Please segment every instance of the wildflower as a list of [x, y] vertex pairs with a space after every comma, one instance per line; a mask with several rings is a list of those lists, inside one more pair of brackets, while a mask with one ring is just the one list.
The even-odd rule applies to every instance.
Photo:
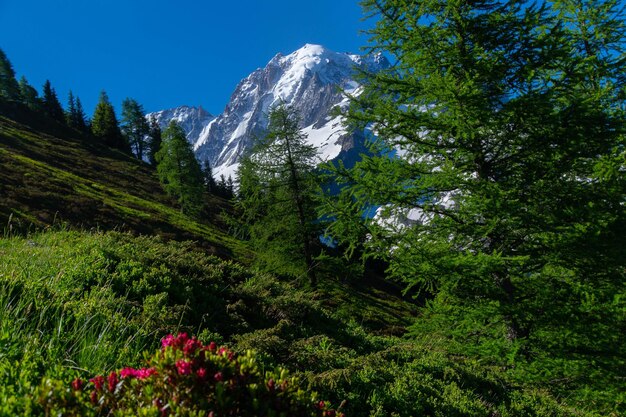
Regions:
[[128, 367], [120, 370], [120, 377], [122, 378], [133, 377], [139, 379], [144, 379], [149, 377], [152, 375], [156, 374], [156, 370], [153, 368], [147, 368], [135, 369]]
[[196, 352], [196, 350], [202, 345], [194, 338], [186, 340], [186, 341], [183, 347], [183, 353], [186, 355], [191, 355]]
[[84, 383], [80, 378], [77, 378], [73, 380], [71, 384], [72, 388], [74, 391], [78, 391], [82, 390]]
[[90, 395], [90, 402], [95, 405], [98, 401], [98, 396], [96, 391], [92, 391]]
[[206, 375], [207, 372], [205, 368], [199, 368], [196, 372], [197, 376], [201, 379], [203, 379], [207, 376]]
[[94, 386], [96, 391], [98, 391], [102, 390], [105, 380], [103, 376], [97, 376], [89, 380], [94, 384]]
[[211, 352], [215, 352], [217, 348], [217, 346], [215, 342], [211, 341], [208, 346], [208, 347]]
[[163, 349], [174, 344], [175, 340], [175, 337], [171, 334], [166, 335], [161, 341]]
[[217, 372], [214, 376], [215, 381], [218, 381], [219, 382], [223, 380], [223, 376], [222, 372]]
[[116, 372], [111, 372], [108, 377], [107, 379], [108, 383], [108, 387], [109, 391], [113, 392], [118, 382], [118, 377]]
[[191, 373], [191, 362], [183, 360], [179, 360], [176, 362], [176, 366], [179, 374], [183, 375], [187, 375]]

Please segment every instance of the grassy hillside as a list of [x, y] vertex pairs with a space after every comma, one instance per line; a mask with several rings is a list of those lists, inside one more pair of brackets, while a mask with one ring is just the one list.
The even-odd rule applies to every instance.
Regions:
[[74, 377], [84, 379], [129, 366], [140, 367], [147, 352], [157, 349], [163, 336], [183, 331], [230, 347], [236, 352], [256, 351], [263, 370], [283, 365], [300, 377], [300, 388], [317, 391], [348, 416], [617, 416], [622, 403], [611, 406], [612, 395], [600, 405], [554, 395], [564, 391], [521, 381], [502, 369], [475, 358], [450, 353], [444, 336], [405, 338], [407, 328], [415, 322], [418, 309], [413, 300], [403, 297], [397, 287], [370, 274], [356, 281], [340, 262], [327, 262], [320, 272], [320, 286], [313, 290], [287, 278], [264, 273], [247, 266], [250, 253], [245, 244], [228, 235], [219, 214], [229, 206], [224, 200], [207, 197], [207, 210], [199, 221], [185, 216], [163, 192], [152, 168], [125, 155], [84, 139], [49, 120], [3, 103], [0, 111], [0, 185], [0, 415], [44, 415], [41, 398], [53, 398], [46, 387], [59, 380], [61, 397]]
[[[163, 192], [153, 169], [146, 164], [117, 151], [79, 137], [78, 133], [57, 126], [22, 109], [8, 108], [5, 103], [0, 114], [11, 114], [12, 118], [28, 120], [29, 126], [0, 115], [0, 226], [15, 230], [41, 229], [54, 224], [64, 224], [85, 229], [93, 228], [126, 230], [144, 234], [158, 234], [166, 238], [197, 240], [211, 252], [224, 256], [244, 256], [246, 250], [220, 228], [220, 214], [228, 205], [217, 197], [207, 197], [207, 207], [200, 221], [195, 221], [182, 214], [174, 202]], [[54, 134], [42, 133], [42, 127]]]
[[143, 351], [157, 349], [160, 338], [171, 332], [186, 331], [199, 335], [201, 340], [226, 344], [239, 353], [251, 348], [259, 352], [262, 366], [284, 365], [301, 377], [302, 387], [313, 389], [336, 405], [346, 400], [342, 411], [351, 416], [552, 416], [595, 415], [567, 408], [546, 393], [530, 387], [517, 386], [498, 376], [498, 372], [470, 359], [449, 356], [432, 340], [408, 341], [395, 334], [411, 320], [413, 305], [389, 294], [328, 279], [314, 292], [264, 273], [257, 273], [237, 264], [211, 256], [188, 243], [165, 242], [155, 237], [136, 237], [118, 232], [100, 233], [70, 232], [64, 231], [0, 239], [0, 415], [41, 414], [41, 409], [34, 399], [42, 379], [57, 378], [69, 381], [140, 363]]

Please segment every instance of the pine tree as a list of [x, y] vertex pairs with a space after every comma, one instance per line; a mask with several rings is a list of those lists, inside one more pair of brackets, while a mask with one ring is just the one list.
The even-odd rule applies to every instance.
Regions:
[[122, 130], [131, 146], [135, 155], [138, 159], [142, 160], [144, 156], [144, 152], [147, 145], [147, 137], [150, 132], [150, 126], [145, 116], [145, 112], [141, 104], [139, 104], [135, 99], [127, 98], [122, 102]]
[[15, 77], [15, 73], [12, 65], [8, 58], [2, 49], [0, 49], [0, 99], [13, 100], [21, 100], [20, 91], [18, 83]]
[[68, 94], [68, 102], [67, 109], [65, 113], [66, 123], [69, 127], [73, 128], [77, 128], [76, 117], [77, 114], [76, 109], [76, 104], [74, 96], [71, 89]]
[[47, 79], [43, 87], [43, 107], [45, 112], [52, 118], [60, 122], [65, 124], [65, 113], [59, 101], [55, 90], [51, 87], [51, 83]]
[[22, 102], [26, 105], [32, 110], [41, 110], [42, 107], [40, 99], [39, 99], [37, 90], [29, 84], [26, 78], [23, 75], [20, 79], [19, 84], [20, 94]]
[[[367, 256], [387, 259], [390, 274], [413, 288], [425, 289], [434, 297], [416, 328], [434, 322], [467, 346], [476, 343], [499, 359], [504, 349], [528, 351], [531, 341], [544, 347], [570, 344], [580, 351], [609, 351], [615, 339], [606, 332], [590, 337], [580, 335], [601, 324], [581, 307], [590, 296], [602, 307], [604, 325], [618, 327], [611, 294], [622, 292], [624, 248], [617, 236], [625, 234], [624, 182], [618, 180], [617, 166], [624, 168], [625, 88], [624, 23], [616, 1], [589, 2], [581, 0], [530, 3], [522, 1], [408, 1], [365, 0], [366, 13], [379, 19], [371, 32], [374, 49], [388, 54], [398, 62], [392, 69], [365, 77], [363, 94], [354, 99], [347, 115], [353, 128], [373, 127], [379, 139], [375, 149], [384, 155], [366, 157], [351, 170], [336, 165], [333, 170], [344, 187], [340, 201], [329, 201], [326, 213], [338, 219], [329, 232], [354, 248], [361, 244]], [[358, 222], [369, 238], [359, 241], [347, 232]], [[373, 207], [379, 207], [376, 218], [359, 221]], [[569, 326], [570, 340], [558, 328]], [[399, 156], [389, 158], [390, 149]]]
[[102, 90], [99, 101], [94, 111], [91, 123], [91, 128], [93, 136], [101, 141], [108, 146], [114, 148], [129, 152], [130, 148], [128, 143], [121, 133], [114, 109], [109, 100], [105, 91]]
[[172, 121], [163, 133], [163, 139], [160, 150], [156, 153], [157, 171], [163, 187], [167, 193], [179, 202], [182, 212], [192, 215], [197, 215], [202, 210], [204, 185], [202, 171], [183, 130], [176, 122]]
[[[293, 110], [282, 104], [272, 109], [269, 114], [269, 124], [267, 134], [254, 149], [250, 156], [242, 161], [238, 174], [241, 189], [236, 203], [252, 243], [259, 255], [259, 262], [267, 269], [298, 275], [304, 272], [313, 286], [317, 283], [314, 261], [314, 243], [319, 235], [317, 220], [312, 196], [313, 192], [313, 171], [315, 167], [316, 150], [305, 142], [306, 137], [299, 131], [298, 118]], [[227, 188], [228, 182], [224, 181]]]
[[157, 163], [155, 155], [160, 150], [162, 141], [162, 133], [157, 118], [151, 118], [149, 123], [148, 154], [148, 159], [151, 165], [156, 167]]
[[217, 189], [217, 184], [213, 175], [213, 171], [210, 162], [207, 157], [204, 162], [202, 167], [205, 189], [210, 194], [216, 194], [218, 190]]
[[75, 111], [74, 122], [78, 130], [84, 133], [88, 133], [89, 131], [88, 122], [80, 99], [77, 95], [75, 98]]

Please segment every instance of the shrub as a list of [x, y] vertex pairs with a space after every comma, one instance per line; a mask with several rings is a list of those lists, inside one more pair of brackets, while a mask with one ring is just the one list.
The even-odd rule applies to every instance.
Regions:
[[308, 392], [300, 388], [298, 379], [289, 376], [286, 370], [279, 368], [272, 371], [263, 372], [256, 359], [255, 354], [250, 351], [238, 356], [223, 346], [218, 348], [214, 341], [205, 346], [197, 339], [182, 333], [177, 336], [170, 335], [162, 339], [162, 349], [148, 359], [145, 368], [126, 368], [103, 375], [98, 375], [87, 381], [77, 378], [69, 382], [49, 379], [42, 382], [38, 392], [38, 401], [48, 415], [81, 416], [210, 416], [322, 416], [331, 417], [344, 415], [333, 410], [323, 401], [318, 401], [316, 393]]

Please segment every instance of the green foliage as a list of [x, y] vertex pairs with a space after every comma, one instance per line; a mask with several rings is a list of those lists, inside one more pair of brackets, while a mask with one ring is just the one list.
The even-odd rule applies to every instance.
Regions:
[[68, 104], [66, 114], [66, 124], [70, 127], [79, 131], [83, 133], [87, 133], [86, 117], [79, 98], [73, 95], [72, 91], [70, 91], [68, 97]]
[[150, 132], [150, 127], [148, 122], [145, 117], [145, 112], [142, 106], [134, 99], [130, 98], [126, 98], [122, 103], [122, 130], [131, 146], [133, 152], [138, 159], [142, 160], [147, 146], [147, 137]]
[[148, 148], [147, 152], [149, 161], [152, 166], [157, 166], [156, 153], [160, 150], [162, 141], [162, 134], [161, 129], [158, 122], [156, 118], [151, 118], [149, 122], [148, 144]]
[[119, 149], [123, 151], [130, 151], [129, 145], [120, 130], [113, 106], [111, 104], [105, 91], [101, 91], [100, 97], [93, 114], [91, 124], [91, 130], [94, 137], [111, 148]]
[[20, 100], [21, 98], [19, 85], [15, 77], [15, 72], [10, 61], [2, 49], [0, 49], [0, 99], [11, 100]]
[[48, 379], [39, 390], [39, 400], [47, 415], [60, 414], [69, 416], [124, 415], [133, 416], [142, 415], [203, 416], [209, 415], [232, 416], [344, 416], [330, 409], [323, 401], [316, 401], [316, 393], [309, 393], [301, 389], [297, 379], [289, 376], [286, 370], [278, 369], [264, 372], [260, 367], [253, 353], [249, 350], [243, 355], [237, 355], [223, 347], [218, 348], [214, 342], [205, 345], [183, 333], [175, 337], [170, 334], [162, 340], [163, 348], [146, 361], [146, 367], [138, 369], [128, 367], [105, 376], [99, 375], [90, 379], [88, 384], [78, 378], [63, 386]]
[[44, 111], [52, 118], [57, 121], [65, 124], [66, 120], [65, 117], [65, 113], [59, 101], [55, 90], [51, 87], [51, 83], [47, 79], [43, 87], [43, 93], [42, 102]]
[[157, 171], [163, 187], [168, 194], [178, 200], [182, 212], [194, 215], [198, 214], [202, 207], [203, 188], [203, 178], [202, 171], [183, 130], [176, 122], [172, 121], [168, 127], [163, 133], [163, 141], [160, 149], [155, 156], [158, 164]]
[[205, 158], [202, 168], [204, 183], [207, 193], [212, 194], [218, 194], [218, 185], [215, 180], [212, 168], [209, 160]]
[[238, 177], [240, 188], [236, 205], [240, 212], [241, 220], [253, 246], [258, 254], [258, 261], [265, 269], [297, 276], [306, 274], [312, 285], [316, 285], [315, 266], [313, 260], [314, 242], [320, 234], [312, 196], [315, 188], [313, 173], [315, 166], [316, 150], [305, 142], [306, 137], [299, 130], [298, 118], [293, 110], [282, 104], [270, 110], [268, 131], [265, 137], [255, 146], [250, 155], [241, 162]]
[[32, 110], [41, 110], [41, 101], [39, 100], [38, 93], [36, 89], [30, 85], [24, 76], [22, 76], [19, 81], [20, 96], [24, 104], [25, 104]]
[[[185, 360], [183, 352], [158, 353], [147, 363], [140, 352], [155, 350], [162, 335], [184, 331], [198, 333], [201, 341], [218, 340], [239, 355], [238, 365], [227, 357], [209, 355], [214, 375], [221, 369], [224, 377], [248, 360], [247, 349], [257, 350], [253, 373], [265, 380], [257, 386], [263, 396], [270, 377], [278, 387], [285, 377], [267, 375], [266, 371], [281, 367], [298, 370], [299, 383], [288, 383], [287, 392], [316, 390], [335, 406], [347, 400], [340, 410], [348, 415], [457, 415], [482, 416], [497, 413], [504, 416], [595, 416], [581, 407], [571, 410], [556, 402], [544, 391], [507, 381], [499, 368], [490, 368], [461, 356], [449, 356], [435, 336], [412, 342], [385, 335], [408, 323], [412, 307], [389, 293], [372, 292], [372, 283], [358, 287], [341, 285], [325, 278], [315, 292], [299, 289], [270, 275], [252, 271], [240, 265], [208, 256], [191, 243], [162, 242], [159, 238], [138, 237], [117, 233], [50, 232], [26, 237], [0, 238], [0, 415], [44, 415], [43, 406], [53, 409], [81, 407], [79, 416], [99, 412], [90, 402], [94, 384], [85, 382], [78, 394], [70, 383], [78, 378], [85, 381], [99, 374], [108, 378], [115, 370], [115, 393], [105, 387], [97, 394], [104, 407], [151, 407], [158, 391], [164, 407], [168, 401], [183, 414], [202, 404], [197, 395], [217, 388], [217, 383], [199, 384], [196, 367], [192, 364], [193, 375], [178, 375], [177, 361]], [[123, 368], [162, 367], [161, 376], [171, 376], [178, 384], [165, 387], [163, 379], [121, 378]], [[191, 398], [190, 409], [182, 404], [184, 398]], [[140, 375], [125, 369], [124, 375]], [[246, 383], [232, 390], [248, 388]]]
[[[448, 336], [457, 352], [474, 354], [504, 366], [530, 366], [541, 357], [541, 366], [587, 388], [597, 383], [582, 376], [601, 374], [615, 387], [624, 371], [625, 342], [615, 339], [626, 323], [620, 300], [616, 302], [613, 294], [624, 294], [624, 246], [618, 237], [625, 233], [624, 184], [614, 175], [623, 155], [624, 127], [624, 23], [616, 1], [602, 1], [598, 5], [577, 1], [527, 3], [518, 1], [368, 1], [363, 2], [367, 12], [378, 18], [371, 34], [375, 49], [390, 54], [397, 63], [394, 68], [365, 76], [363, 93], [354, 99], [347, 115], [353, 126], [362, 129], [372, 125], [380, 141], [374, 145], [383, 156], [364, 157], [351, 171], [339, 166], [332, 168], [344, 187], [338, 202], [330, 202], [328, 213], [338, 219], [329, 232], [354, 250], [389, 261], [389, 274], [432, 297], [414, 328], [416, 338], [437, 333]], [[376, 218], [359, 221], [373, 207], [380, 207]], [[578, 364], [575, 372], [563, 363]], [[547, 377], [542, 382], [548, 386], [554, 379]], [[595, 389], [602, 390], [605, 382], [598, 382]], [[389, 150], [397, 151], [397, 157], [389, 157]]]

